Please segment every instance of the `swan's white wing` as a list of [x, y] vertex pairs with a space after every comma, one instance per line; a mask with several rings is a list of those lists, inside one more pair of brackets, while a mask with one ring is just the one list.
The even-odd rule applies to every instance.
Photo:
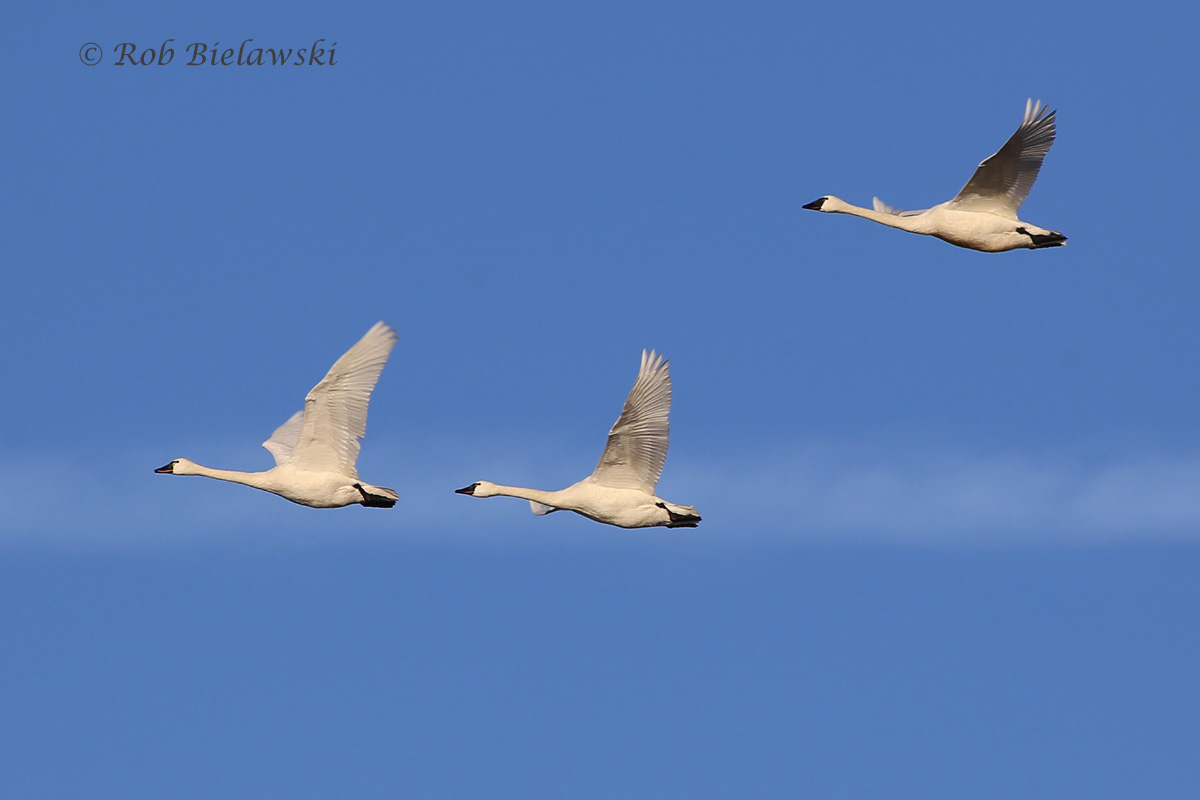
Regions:
[[268, 450], [273, 456], [278, 467], [290, 459], [300, 434], [304, 410], [297, 412], [278, 428], [274, 432], [268, 440], [261, 445]]
[[595, 482], [611, 488], [640, 488], [653, 494], [664, 464], [669, 442], [669, 414], [671, 399], [671, 385], [668, 362], [654, 352], [643, 351], [639, 374], [625, 402], [622, 413], [610, 431], [606, 448], [592, 477]]
[[547, 505], [531, 500], [529, 500], [531, 508], [533, 514], [539, 516], [548, 514], [560, 510], [559, 508]]
[[873, 207], [876, 212], [903, 217], [917, 216], [925, 213], [929, 209], [924, 209], [912, 211], [905, 211], [897, 209], [886, 204], [877, 197], [873, 197]]
[[304, 470], [337, 472], [354, 478], [358, 477], [355, 467], [360, 448], [359, 441], [365, 434], [369, 399], [397, 337], [393, 329], [379, 321], [355, 345], [336, 361], [327, 374], [307, 395], [299, 436], [290, 460], [291, 465]]
[[999, 151], [982, 163], [971, 178], [949, 205], [960, 210], [991, 212], [1015, 219], [1019, 208], [1026, 198], [1039, 173], [1044, 158], [1053, 144], [1056, 135], [1055, 112], [1029, 99], [1027, 105], [1024, 120], [1018, 129]]
[[899, 215], [901, 211], [886, 204], [877, 197], [873, 197], [873, 207], [876, 212], [892, 215]]

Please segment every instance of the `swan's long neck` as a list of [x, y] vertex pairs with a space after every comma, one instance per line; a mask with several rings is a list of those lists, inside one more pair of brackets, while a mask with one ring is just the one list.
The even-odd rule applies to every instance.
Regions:
[[270, 479], [270, 471], [260, 472], [249, 472], [211, 468], [193, 463], [187, 472], [177, 474], [196, 475], [236, 483], [268, 491], [273, 491], [274, 483]]
[[843, 202], [828, 210], [837, 213], [852, 213], [852, 215], [885, 225], [889, 228], [897, 228], [916, 234], [925, 233], [924, 226], [918, 217], [901, 217], [873, 209], [866, 209], [862, 206]]
[[830, 198], [821, 210], [834, 213], [842, 213], [861, 217], [891, 227], [915, 233], [928, 233], [923, 219], [918, 216], [901, 216], [880, 212], [875, 210], [854, 205], [836, 198]]
[[494, 491], [496, 496], [507, 496], [519, 498], [557, 507], [562, 507], [561, 491], [547, 491], [523, 487], [507, 486], [494, 484]]

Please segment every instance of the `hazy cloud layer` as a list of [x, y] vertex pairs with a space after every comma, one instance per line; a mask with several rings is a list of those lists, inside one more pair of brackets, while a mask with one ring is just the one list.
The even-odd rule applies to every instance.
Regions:
[[[695, 535], [709, 546], [788, 541], [829, 543], [847, 541], [959, 547], [1104, 544], [1116, 541], [1181, 539], [1200, 534], [1200, 455], [1128, 455], [1106, 459], [1045, 455], [935, 451], [915, 453], [898, 448], [805, 444], [753, 459], [742, 456], [685, 462], [669, 459], [659, 493], [667, 499], [697, 505], [706, 519]], [[400, 491], [402, 502], [393, 510], [309, 510], [254, 490], [201, 479], [154, 475], [155, 458], [141, 453], [92, 469], [78, 458], [6, 459], [0, 466], [0, 544], [11, 546], [82, 547], [322, 545], [334, 536], [338, 542], [398, 536], [504, 543], [558, 533], [586, 541], [618, 533], [573, 516], [533, 517], [523, 502], [503, 499], [481, 501], [454, 495], [452, 489], [481, 478], [555, 489], [583, 476], [594, 466], [592, 457], [558, 452], [542, 464], [521, 451], [464, 468], [452, 447], [409, 450], [410, 463], [375, 463], [363, 473]]]
[[[1090, 460], [1062, 455], [1029, 455], [956, 452], [913, 452], [827, 445], [801, 447], [751, 468], [729, 466], [724, 477], [697, 471], [694, 480], [714, 496], [741, 497], [745, 515], [760, 521], [764, 533], [815, 539], [852, 538], [906, 543], [966, 546], [1012, 543], [1098, 543], [1116, 540], [1189, 537], [1200, 533], [1200, 456], [1129, 455], [1108, 460]], [[738, 502], [721, 504], [734, 513]], [[725, 476], [736, 476], [725, 486]]]

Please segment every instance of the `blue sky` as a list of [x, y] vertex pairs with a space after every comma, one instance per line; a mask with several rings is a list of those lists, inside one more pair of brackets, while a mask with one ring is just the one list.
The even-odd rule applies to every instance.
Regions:
[[[0, 421], [0, 709], [6, 782], [23, 797], [776, 796], [947, 798], [1188, 796], [1197, 793], [1200, 441], [1194, 221], [1197, 11], [1017, 3], [993, 10], [953, 4], [492, 4], [65, 5], [6, 11], [5, 289], [0, 298], [5, 413]], [[366, 480], [400, 490], [397, 508], [314, 511], [244, 487], [151, 473], [175, 456], [238, 470], [270, 466], [263, 442], [341, 353], [381, 318], [400, 334], [375, 394], [358, 469]], [[623, 531], [563, 513], [535, 519], [522, 501], [463, 499], [451, 491], [478, 479], [558, 489], [588, 474], [634, 377], [641, 348], [657, 348], [673, 361], [672, 443], [659, 494], [705, 515], [696, 531]], [[1066, 248], [990, 255], [799, 207], [823, 194], [917, 209], [948, 199], [1016, 127], [1029, 96], [1058, 108], [1058, 137], [1021, 217], [1069, 236]], [[249, 37], [260, 47], [336, 44], [336, 66], [185, 66], [189, 42], [236, 46]], [[113, 66], [118, 43], [157, 48], [169, 37], [177, 54], [167, 66]], [[99, 66], [80, 63], [86, 42], [105, 48]]]

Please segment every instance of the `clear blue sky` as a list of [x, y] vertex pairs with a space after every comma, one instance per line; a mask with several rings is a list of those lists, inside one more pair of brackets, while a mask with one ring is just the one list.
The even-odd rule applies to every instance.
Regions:
[[[538, 797], [1107, 798], [1200, 796], [1200, 645], [1200, 344], [1195, 209], [1199, 11], [1063, 4], [629, 3], [582, 9], [560, 3], [192, 4], [75, 3], [5, 11], [4, 205], [0, 445], [0, 770], [14, 798]], [[221, 468], [264, 469], [273, 462], [260, 445], [340, 354], [381, 318], [400, 334], [376, 392], [358, 469], [366, 480], [401, 491], [396, 509], [309, 510], [243, 487], [151, 473], [179, 455]], [[478, 479], [559, 489], [591, 471], [647, 347], [673, 361], [672, 443], [659, 493], [704, 513], [700, 529], [624, 531], [565, 514], [535, 519], [522, 501], [467, 499], [451, 491]], [[988, 255], [800, 206], [824, 194], [918, 209], [948, 199], [1016, 127], [1029, 96], [1058, 108], [1058, 137], [1021, 217], [1071, 237], [1066, 248]], [[190, 42], [235, 47], [252, 36], [256, 47], [337, 46], [334, 66], [186, 66]], [[118, 43], [157, 48], [169, 37], [177, 54], [167, 66], [113, 66]], [[85, 66], [78, 51], [91, 41], [105, 49], [101, 64]]]

